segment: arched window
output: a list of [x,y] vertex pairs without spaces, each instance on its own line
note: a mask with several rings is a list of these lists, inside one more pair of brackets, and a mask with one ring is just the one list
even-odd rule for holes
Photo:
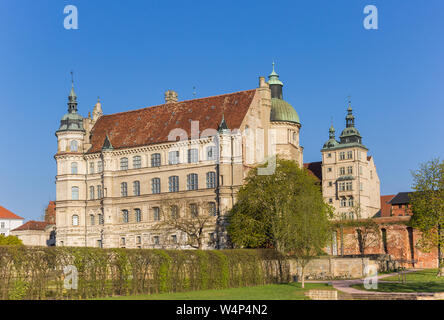
[[216,176],[215,172],[207,172],[206,174],[206,178],[207,188],[215,188],[216,186]]
[[71,165],[71,174],[77,174],[78,172],[78,166],[77,162],[72,162]]
[[342,207],[346,207],[346,198],[342,197],[344,198],[341,198],[340,205]]
[[128,210],[122,210],[122,218],[124,223],[128,223],[129,221],[129,214]]
[[121,195],[122,197],[126,197],[128,193],[127,192],[127,184],[128,183],[124,182],[122,183],[121,184]]
[[90,200],[94,200],[95,196],[94,186],[90,186]]
[[134,181],[133,184],[133,192],[134,196],[139,196],[140,194],[140,182],[138,181]]
[[152,193],[155,194],[159,194],[161,191],[161,185],[160,178],[153,178],[152,181]]
[[151,166],[154,167],[159,167],[161,164],[161,155],[158,153],[156,153],[151,155]]
[[120,170],[128,170],[128,158],[124,157],[125,158],[121,158],[120,161]]
[[78,142],[76,140],[72,140],[70,143],[70,148],[71,152],[77,152],[78,150]]
[[134,156],[133,159],[133,168],[137,169],[140,168],[141,168],[141,156]]
[[72,200],[79,200],[79,187],[75,186],[73,186],[71,192],[72,190]]
[[348,200],[348,206],[350,207],[354,207],[354,198],[352,197],[351,196]]
[[198,188],[198,175],[194,173],[192,173],[187,175],[187,190],[197,190]]
[[177,176],[170,176],[169,179],[169,192],[178,192],[179,190],[179,177]]
[[136,222],[141,222],[142,218],[141,214],[141,210],[139,209],[135,209],[135,216]]
[[79,216],[77,215],[73,215],[72,218],[72,225],[74,226],[78,226],[79,224]]

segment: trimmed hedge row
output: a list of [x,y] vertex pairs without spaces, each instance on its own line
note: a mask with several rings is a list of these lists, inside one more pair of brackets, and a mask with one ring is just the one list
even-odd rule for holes
[[[210,250],[206,251],[190,250],[114,249],[58,247],[46,248],[11,247],[0,247],[0,299],[84,299],[117,295],[128,295],[162,293],[212,289],[218,289],[288,282],[290,279],[288,262],[274,250]],[[65,266],[75,266],[78,273],[78,289],[64,289],[65,276],[64,271]]]

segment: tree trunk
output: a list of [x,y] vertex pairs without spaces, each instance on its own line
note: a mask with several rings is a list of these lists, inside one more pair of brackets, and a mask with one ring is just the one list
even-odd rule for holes
[[438,272],[437,276],[444,276],[444,266],[442,254],[441,237],[441,224],[438,224]]
[[303,267],[301,267],[301,284],[302,288],[305,288],[305,273],[304,275],[305,266]]

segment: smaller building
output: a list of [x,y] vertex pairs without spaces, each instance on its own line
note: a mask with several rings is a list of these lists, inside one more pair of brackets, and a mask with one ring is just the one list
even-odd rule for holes
[[0,235],[9,236],[11,231],[12,230],[22,225],[24,220],[25,219],[17,215],[5,208],[1,206],[0,207]]
[[390,205],[390,216],[410,216],[413,214],[410,209],[410,195],[414,192],[400,192],[395,196],[388,202]]
[[32,220],[11,231],[11,235],[17,236],[22,241],[24,245],[29,246],[55,246],[55,225],[44,221],[34,221]]

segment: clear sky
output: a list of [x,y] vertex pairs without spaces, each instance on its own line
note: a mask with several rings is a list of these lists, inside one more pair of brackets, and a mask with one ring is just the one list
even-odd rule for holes
[[[410,190],[412,181],[410,171],[434,157],[444,158],[444,84],[444,0],[379,0],[233,1],[158,1],[136,0],[127,1],[73,0],[0,0],[0,135],[0,204],[27,219],[39,219],[48,201],[55,199],[56,164],[53,157],[57,147],[55,133],[67,108],[66,102],[70,87],[70,71],[74,70],[80,113],[86,117],[100,95],[104,114],[114,113],[162,103],[165,90],[172,89],[178,92],[180,100],[191,99],[196,86],[197,98],[255,88],[261,75],[266,77],[271,71],[271,61],[276,60],[276,70],[284,84],[284,98],[296,108],[302,122],[301,137],[305,162],[320,161],[322,144],[328,139],[328,130],[332,116],[338,134],[344,129],[347,97],[351,95],[356,118],[356,125],[363,137],[363,142],[374,156],[381,183],[381,194],[390,194]],[[79,12],[79,30],[66,30],[63,26],[65,5],[76,5]],[[378,7],[378,30],[365,30],[363,8],[370,3]]]

